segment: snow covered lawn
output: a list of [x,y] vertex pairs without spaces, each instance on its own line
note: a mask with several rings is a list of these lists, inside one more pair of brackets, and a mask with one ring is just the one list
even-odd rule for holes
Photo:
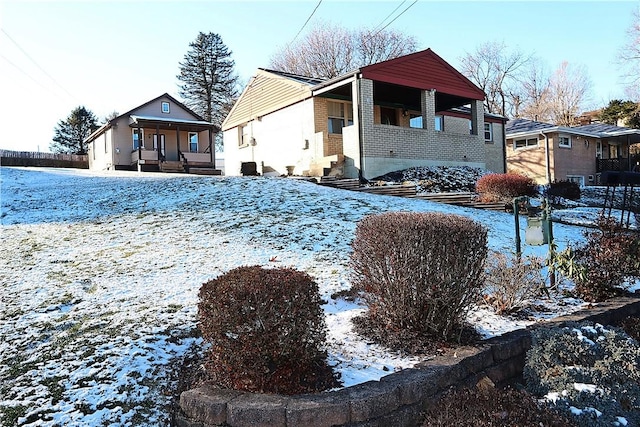
[[[357,222],[365,215],[387,211],[434,211],[454,213],[472,218],[488,226],[490,249],[507,253],[514,251],[514,219],[511,214],[456,207],[426,201],[337,190],[294,179],[268,178],[232,178],[121,172],[97,174],[84,170],[0,168],[1,202],[0,297],[0,423],[15,418],[20,426],[168,425],[171,363],[198,340],[195,327],[197,295],[202,283],[240,265],[289,266],[305,271],[317,279],[326,305],[330,357],[346,386],[374,379],[415,364],[419,358],[391,354],[352,333],[349,320],[365,308],[352,303],[330,299],[331,294],[349,288],[348,267],[350,245]],[[536,316],[518,320],[496,316],[483,306],[469,314],[478,331],[488,337],[538,321]],[[560,249],[583,239],[581,228],[557,224],[553,231]],[[578,309],[581,302],[565,300],[561,307],[548,300],[543,318]],[[525,252],[544,256],[548,248],[524,246]]]

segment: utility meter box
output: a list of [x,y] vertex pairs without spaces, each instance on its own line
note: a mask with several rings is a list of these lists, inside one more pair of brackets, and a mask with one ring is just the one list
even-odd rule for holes
[[525,233],[525,242],[530,245],[534,246],[548,244],[548,221],[538,216],[533,217],[527,217],[527,227]]

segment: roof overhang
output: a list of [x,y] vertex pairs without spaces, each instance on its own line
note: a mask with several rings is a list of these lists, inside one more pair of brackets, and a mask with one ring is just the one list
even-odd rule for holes
[[212,123],[206,121],[170,118],[150,116],[130,115],[129,126],[133,128],[140,127],[156,127],[165,130],[174,130],[178,128],[182,130],[198,132],[208,130],[217,133],[220,129]]
[[604,137],[601,133],[595,133],[580,131],[570,128],[559,126],[554,126],[541,129],[536,129],[512,133],[506,132],[505,136],[508,139],[512,139],[530,136],[534,136],[550,134],[552,133],[569,134],[600,139]]

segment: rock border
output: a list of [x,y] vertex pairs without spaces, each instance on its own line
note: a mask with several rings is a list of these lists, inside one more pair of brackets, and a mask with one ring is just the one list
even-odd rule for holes
[[[180,397],[181,414],[174,414],[173,425],[180,427],[210,427],[217,426],[246,427],[289,427],[294,426],[317,427],[342,426],[366,427],[381,426],[416,426],[420,421],[421,413],[438,399],[441,394],[453,386],[474,386],[482,383],[501,384],[518,377],[522,374],[526,353],[531,345],[531,328],[513,331],[488,340],[479,346],[458,348],[451,354],[423,362],[414,368],[406,369],[383,377],[378,381],[371,381],[334,391],[322,393],[291,396],[252,393],[208,387],[201,387],[183,392]],[[640,297],[626,297],[592,305],[588,308],[532,327],[547,327],[558,326],[568,322],[591,321],[603,324],[615,323],[627,317],[640,315]]]

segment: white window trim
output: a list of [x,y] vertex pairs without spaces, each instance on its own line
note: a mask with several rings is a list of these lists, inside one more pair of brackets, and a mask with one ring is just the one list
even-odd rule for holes
[[[493,142],[493,124],[490,122],[485,122],[483,131],[485,142]],[[488,127],[489,136],[488,140],[486,137],[487,131],[487,125]]]
[[[327,133],[333,135],[342,135],[342,129],[353,125],[353,104],[349,102],[338,101],[334,100],[328,100],[327,103]],[[329,127],[329,119],[335,119],[342,120],[343,124],[340,133],[330,132]],[[329,115],[329,103],[333,103],[342,105],[342,116]]]
[[[519,150],[534,149],[538,147],[539,145],[539,141],[537,137],[531,137],[533,138],[528,138],[514,139],[513,142],[513,150]],[[521,147],[517,147],[516,143],[519,141],[525,141],[525,145]],[[529,142],[535,140],[535,145],[529,145]]]
[[[188,135],[188,140],[189,152],[195,153],[199,152],[199,134],[196,132],[189,132]],[[196,150],[194,151],[192,151],[191,146],[192,142],[191,141],[192,134],[196,136]]]
[[[570,135],[564,134],[559,134],[558,137],[558,147],[565,148],[571,148],[572,146],[572,139]],[[568,140],[568,144],[565,144],[561,143],[562,138],[567,138]]]
[[[252,130],[249,123],[246,123],[246,124],[238,126],[238,148],[244,148],[250,146],[251,132]],[[242,131],[247,130],[246,134]],[[247,139],[245,142],[245,136],[246,135]]]
[[[141,128],[140,131],[140,140],[139,138],[140,148],[143,149],[144,149],[144,129]],[[135,147],[135,142],[134,135],[136,134],[137,130],[135,127],[133,130],[132,128],[132,146],[133,150],[137,150],[137,147]]]
[[[167,114],[171,113],[170,112],[170,106],[169,102],[162,102],[161,105],[161,112]],[[166,112],[165,109],[165,105],[166,107]]]

